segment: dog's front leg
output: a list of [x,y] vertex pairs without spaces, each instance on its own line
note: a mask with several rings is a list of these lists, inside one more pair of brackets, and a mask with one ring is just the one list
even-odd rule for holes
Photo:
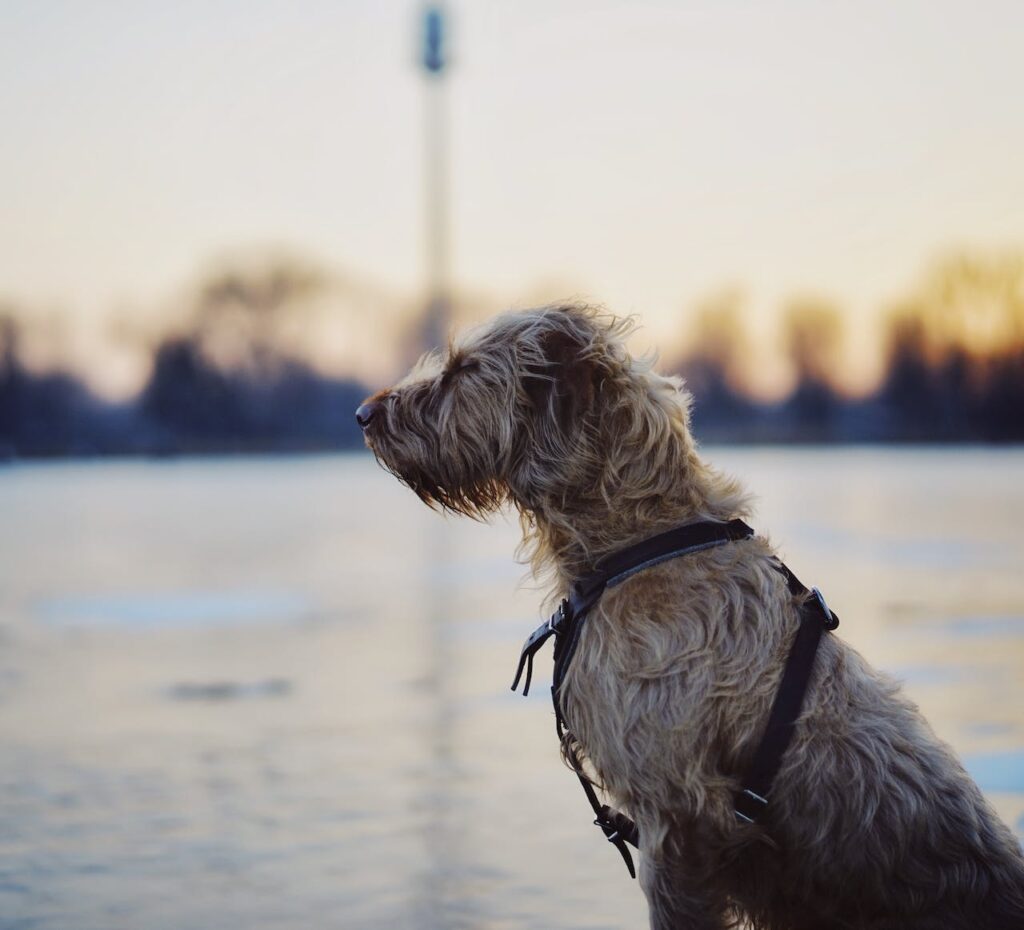
[[662,854],[653,853],[642,855],[640,866],[640,882],[649,906],[651,930],[724,930],[727,926],[724,914],[726,909],[722,903],[714,901],[705,887],[701,888],[684,862],[666,857]]

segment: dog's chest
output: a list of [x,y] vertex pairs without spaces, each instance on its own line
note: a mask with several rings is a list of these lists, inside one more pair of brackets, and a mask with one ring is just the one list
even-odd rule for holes
[[676,769],[689,764],[689,757],[679,744],[695,742],[706,729],[702,704],[711,688],[712,664],[707,650],[689,650],[679,630],[662,630],[648,622],[637,624],[607,608],[589,617],[561,690],[561,705],[567,726],[606,788],[621,800],[649,781],[652,772],[664,770],[666,757],[674,756]]

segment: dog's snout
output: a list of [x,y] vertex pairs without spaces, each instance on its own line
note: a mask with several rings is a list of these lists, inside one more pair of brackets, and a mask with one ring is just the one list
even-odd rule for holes
[[355,414],[358,425],[365,430],[377,413],[380,406],[379,402],[369,401],[360,405],[357,409]]

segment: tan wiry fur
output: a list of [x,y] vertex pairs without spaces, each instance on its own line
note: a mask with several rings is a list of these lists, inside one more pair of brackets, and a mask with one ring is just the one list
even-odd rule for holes
[[[732,812],[732,798],[761,735],[799,617],[766,538],[756,537],[660,564],[607,591],[589,616],[563,691],[567,724],[601,786],[638,822],[641,838],[641,878],[655,928],[723,928],[743,923],[766,930],[967,930],[1024,928],[1024,861],[1014,835],[999,821],[958,762],[894,685],[835,635],[824,636],[796,734],[775,783],[764,826],[741,826]],[[377,395],[366,441],[383,464],[431,505],[480,518],[508,503],[521,513],[525,550],[536,572],[549,577],[555,598],[603,555],[681,523],[747,515],[747,501],[738,484],[708,467],[698,455],[689,430],[688,397],[678,379],[662,377],[623,348],[629,324],[585,306],[566,305],[503,314],[441,354],[425,358],[404,381]]]

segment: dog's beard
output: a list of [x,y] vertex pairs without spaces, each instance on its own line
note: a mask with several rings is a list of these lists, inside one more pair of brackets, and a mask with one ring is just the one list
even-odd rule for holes
[[484,464],[469,450],[463,450],[458,459],[444,458],[429,456],[429,465],[386,440],[378,438],[367,443],[380,465],[409,488],[429,507],[476,518],[481,518],[500,509],[508,497],[508,487],[490,469],[475,467]]

